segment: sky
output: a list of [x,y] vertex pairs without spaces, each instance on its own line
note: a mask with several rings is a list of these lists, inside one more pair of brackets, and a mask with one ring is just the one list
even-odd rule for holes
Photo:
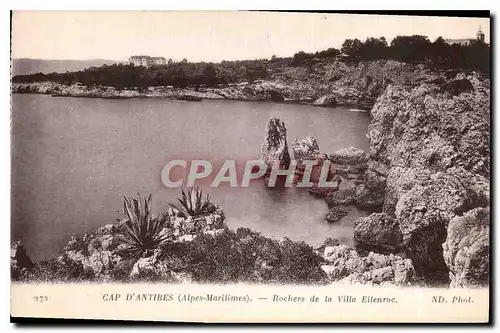
[[162,56],[168,59],[179,60],[186,58],[190,61],[212,61],[269,58],[273,55],[280,56],[291,56],[298,51],[313,52],[333,47],[340,48],[346,38],[386,37],[389,42],[394,36],[419,34],[428,36],[432,42],[439,36],[446,38],[474,38],[480,25],[485,35],[485,41],[490,42],[490,18],[476,18],[368,15],[307,13],[234,12],[228,11],[66,11],[14,11],[12,21],[12,58],[54,59],[104,59],[125,61],[132,55]]

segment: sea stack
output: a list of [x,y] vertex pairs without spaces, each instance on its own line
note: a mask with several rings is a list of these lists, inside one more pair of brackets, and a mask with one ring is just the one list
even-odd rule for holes
[[274,117],[269,120],[266,131],[266,137],[261,150],[261,160],[264,161],[268,168],[268,172],[274,165],[279,165],[279,169],[288,169],[291,161],[287,143],[286,130],[285,124],[281,119]]

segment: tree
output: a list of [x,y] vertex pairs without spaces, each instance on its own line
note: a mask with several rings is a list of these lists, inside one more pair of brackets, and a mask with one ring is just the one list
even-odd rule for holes
[[340,50],[339,50],[335,48],[329,48],[327,49],[322,51],[316,52],[316,56],[322,58],[335,58],[339,53],[340,55]]
[[298,53],[294,54],[294,56],[291,63],[292,66],[298,66],[306,64],[308,60],[312,58],[314,56],[311,54],[307,53],[303,51],[299,51]]
[[215,85],[217,81],[217,74],[216,70],[213,65],[214,64],[208,63],[203,70],[203,82],[208,85]]
[[411,36],[398,36],[394,38],[391,42],[390,52],[392,57],[397,60],[408,62],[423,61],[430,56],[431,52],[431,44],[426,36],[418,35]]
[[388,46],[386,41],[384,37],[378,39],[371,37],[366,39],[365,43],[361,47],[360,52],[362,59],[369,60],[386,58]]
[[344,53],[354,58],[358,58],[361,56],[361,52],[363,45],[363,43],[358,39],[346,39],[343,44],[341,49],[342,53]]

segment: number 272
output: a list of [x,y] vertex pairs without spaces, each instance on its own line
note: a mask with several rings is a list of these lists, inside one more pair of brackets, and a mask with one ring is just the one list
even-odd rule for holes
[[35,302],[40,302],[40,303],[48,301],[48,296],[34,296],[33,299]]

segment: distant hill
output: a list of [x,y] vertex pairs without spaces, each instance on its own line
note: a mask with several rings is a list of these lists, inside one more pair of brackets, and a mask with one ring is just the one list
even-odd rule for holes
[[43,73],[50,73],[54,72],[59,73],[63,73],[67,71],[77,71],[94,66],[110,65],[116,63],[127,63],[125,62],[101,59],[81,60],[53,60],[35,59],[21,58],[12,60],[12,75],[22,75],[42,72]]

